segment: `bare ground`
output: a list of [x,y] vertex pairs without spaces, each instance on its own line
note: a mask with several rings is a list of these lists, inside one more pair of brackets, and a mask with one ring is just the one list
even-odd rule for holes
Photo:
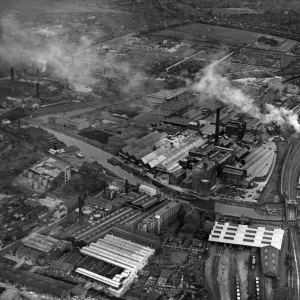
[[240,279],[241,295],[241,299],[248,299],[248,267],[246,263],[248,259],[249,255],[249,252],[244,252],[238,252],[237,255],[237,267]]
[[230,294],[230,284],[229,280],[230,270],[230,252],[229,248],[225,248],[222,254],[218,268],[218,280],[221,292],[221,300],[229,300],[231,299]]

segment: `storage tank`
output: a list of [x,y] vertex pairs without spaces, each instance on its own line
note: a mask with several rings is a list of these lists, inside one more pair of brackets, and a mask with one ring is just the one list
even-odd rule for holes
[[48,181],[47,179],[43,179],[42,181],[42,185],[45,187],[47,187]]
[[33,183],[32,180],[32,179],[28,179],[28,184],[31,188]]
[[31,179],[33,175],[32,172],[28,172],[27,175],[28,178]]
[[101,219],[101,215],[99,214],[95,214],[94,217],[95,222],[96,221]]
[[79,214],[79,208],[76,208],[75,211],[76,214]]
[[88,210],[83,210],[83,216],[87,218],[89,217],[90,213],[90,211]]
[[39,178],[38,176],[38,180],[39,184],[42,184],[42,179],[44,179],[40,176]]
[[39,183],[37,181],[33,181],[33,184],[32,185],[33,189],[38,189],[39,187]]

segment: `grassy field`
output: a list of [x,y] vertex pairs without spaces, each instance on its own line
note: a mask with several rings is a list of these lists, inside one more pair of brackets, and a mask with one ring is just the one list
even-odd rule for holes
[[[248,31],[218,26],[196,23],[177,27],[176,28],[163,30],[155,32],[154,35],[161,36],[165,36],[172,37],[185,40],[191,40],[198,41],[203,40],[203,37],[210,39],[214,39],[226,43],[234,43],[241,44],[243,43],[252,44],[263,34]],[[297,42],[292,40],[273,37],[280,41],[280,43],[278,46],[269,48],[267,49],[280,51],[285,52],[291,49]]]
[[86,6],[57,1],[53,0],[0,0],[0,14],[15,13],[31,14],[40,13],[52,13],[57,12],[62,13],[75,12],[79,13],[90,12],[101,12],[104,10],[99,7]]

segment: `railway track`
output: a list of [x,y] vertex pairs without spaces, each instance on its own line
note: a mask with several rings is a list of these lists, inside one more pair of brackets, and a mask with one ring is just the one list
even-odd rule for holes
[[289,289],[293,288],[293,274],[292,269],[289,269],[288,271],[287,282],[288,288],[291,288]]

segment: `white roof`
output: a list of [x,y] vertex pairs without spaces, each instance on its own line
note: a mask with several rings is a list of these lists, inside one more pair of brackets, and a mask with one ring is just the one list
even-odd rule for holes
[[154,250],[122,239],[111,235],[106,235],[104,239],[99,239],[97,243],[92,243],[88,246],[82,248],[81,253],[123,268],[129,270],[138,270],[143,261],[147,260],[153,253],[154,255]]
[[209,241],[214,242],[227,243],[231,244],[248,246],[253,247],[259,247],[272,246],[279,250],[281,249],[284,232],[285,231],[279,228],[271,229],[266,229],[265,227],[255,226],[240,225],[225,223],[216,222],[211,232],[209,237]]
[[87,270],[82,268],[77,268],[76,271],[78,273],[86,276],[90,278],[92,278],[96,280],[104,283],[116,288],[119,288],[120,284],[117,275],[112,279],[110,279],[106,277],[93,272]]

